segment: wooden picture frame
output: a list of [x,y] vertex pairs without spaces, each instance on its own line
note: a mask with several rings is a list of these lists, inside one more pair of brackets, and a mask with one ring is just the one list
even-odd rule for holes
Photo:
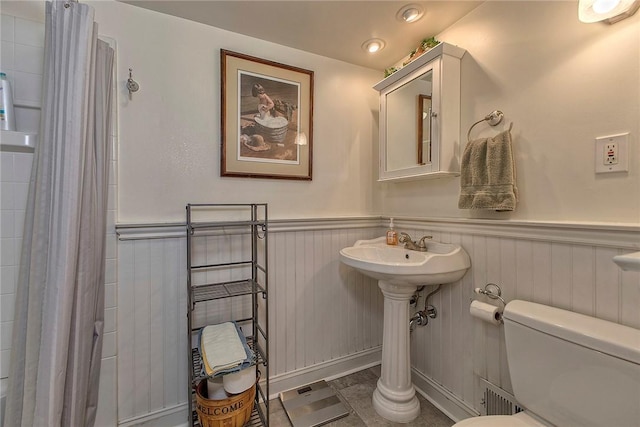
[[314,75],[312,71],[221,49],[221,176],[232,177],[266,178],[304,180],[312,180],[313,102],[313,89]]

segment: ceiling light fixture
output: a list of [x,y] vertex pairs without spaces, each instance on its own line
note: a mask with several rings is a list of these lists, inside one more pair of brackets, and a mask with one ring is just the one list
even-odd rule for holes
[[640,8],[640,0],[579,0],[579,21],[586,23],[592,23],[602,21],[612,24],[631,16]]
[[424,10],[421,5],[415,4],[408,4],[399,9],[396,15],[396,19],[402,22],[410,23],[415,22],[421,18],[424,14]]
[[385,43],[384,41],[380,39],[374,38],[375,39],[370,39],[366,41],[362,44],[362,48],[366,51],[370,53],[374,53],[379,51],[383,49],[385,47]]

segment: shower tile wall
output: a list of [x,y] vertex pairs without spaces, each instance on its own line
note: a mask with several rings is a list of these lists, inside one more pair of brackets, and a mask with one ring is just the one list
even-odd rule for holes
[[[0,380],[5,381],[9,374],[9,360],[14,313],[14,304],[25,210],[33,153],[7,151],[4,147],[0,153],[0,338]],[[1,47],[0,70],[6,73],[13,86],[16,115],[17,131],[39,132],[44,50],[44,24],[8,15],[1,14]],[[117,425],[116,380],[117,282],[117,249],[114,225],[116,216],[116,180],[117,136],[115,131],[112,136],[112,156],[109,183],[105,285],[105,316],[99,403],[96,427]],[[117,102],[113,102],[113,118],[117,117]]]
[[11,339],[14,315],[14,305],[24,217],[32,159],[34,154],[28,153],[3,152],[0,153],[1,209],[0,239],[1,243],[0,254],[0,333],[0,378],[7,378],[9,371],[9,357],[11,346]]
[[5,72],[12,85],[14,100],[17,130],[28,132],[37,132],[39,125],[42,85],[42,81],[44,54],[44,24],[7,15],[1,14],[1,46],[0,71]]
[[[1,245],[0,254],[0,379],[8,378],[9,360],[14,313],[14,304],[25,208],[33,154],[22,152],[11,152],[2,150],[1,154],[0,189],[0,213],[1,217],[0,232]],[[18,131],[37,132],[39,126],[41,87],[44,52],[44,24],[1,14],[1,44],[0,71],[5,72],[14,90],[14,99],[17,127]]]

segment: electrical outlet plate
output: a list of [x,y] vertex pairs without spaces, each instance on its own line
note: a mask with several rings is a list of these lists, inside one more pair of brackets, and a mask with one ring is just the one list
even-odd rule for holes
[[622,172],[628,172],[628,133],[595,138],[595,173]]

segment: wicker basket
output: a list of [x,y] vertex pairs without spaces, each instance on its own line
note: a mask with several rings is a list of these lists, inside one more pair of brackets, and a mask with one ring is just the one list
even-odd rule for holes
[[196,389],[196,410],[202,427],[243,427],[249,420],[253,409],[256,390],[256,386],[254,385],[242,393],[236,394],[221,400],[208,400],[207,383],[206,379],[199,383]]

